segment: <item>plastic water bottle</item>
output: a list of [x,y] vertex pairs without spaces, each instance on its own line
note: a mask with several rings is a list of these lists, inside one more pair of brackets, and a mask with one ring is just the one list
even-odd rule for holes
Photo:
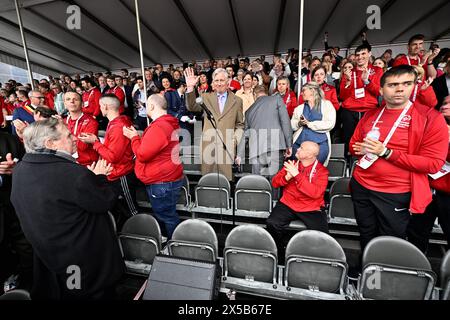
[[[375,127],[367,133],[366,138],[370,138],[370,139],[378,141],[380,137],[380,131],[378,127]],[[366,150],[363,150],[371,160],[372,159],[376,156],[372,154],[367,152]]]

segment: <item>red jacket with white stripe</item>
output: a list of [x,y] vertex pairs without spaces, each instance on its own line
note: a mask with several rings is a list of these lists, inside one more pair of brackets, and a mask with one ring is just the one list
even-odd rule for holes
[[95,87],[90,90],[83,93],[82,97],[83,103],[83,113],[96,117],[100,114],[100,106],[99,101],[101,97],[101,93],[98,88]]
[[[91,133],[97,136],[98,134],[98,122],[91,116],[86,114],[82,114],[78,119],[73,120],[70,115],[64,120],[73,136],[77,138],[82,133]],[[77,140],[77,149],[78,157],[77,162],[82,165],[85,166],[91,165],[93,162],[98,160],[98,155],[91,144],[87,144],[81,141],[82,140]]]
[[284,168],[275,175],[272,180],[272,185],[276,188],[283,187],[283,195],[280,201],[293,210],[297,212],[307,212],[320,210],[323,205],[324,207],[324,196],[328,182],[329,171],[322,164],[318,162],[313,172],[314,163],[307,167],[304,167],[299,160],[298,162],[299,174],[288,182],[285,178],[287,172],[285,168]]
[[113,169],[110,175],[107,176],[109,181],[113,181],[132,172],[134,168],[133,153],[131,146],[131,141],[123,135],[123,126],[129,127],[133,125],[131,121],[127,116],[122,115],[109,122],[107,128],[103,144],[97,140],[93,146],[101,158],[105,160],[112,165]]
[[[380,159],[380,161],[387,161],[403,169],[410,171],[411,177],[411,191],[410,212],[417,214],[423,213],[428,205],[432,200],[432,196],[428,179],[428,174],[438,172],[444,164],[448,148],[449,138],[447,126],[444,117],[436,110],[420,104],[416,102],[411,107],[411,120],[409,128],[408,145],[408,152],[402,152],[394,149],[388,160]],[[371,126],[381,111],[376,109],[368,111],[359,122],[350,143],[350,152],[355,155],[353,147],[355,142],[362,142],[364,138],[362,131],[364,127]]]
[[[355,68],[352,73],[350,81],[344,76],[342,79],[340,86],[340,98],[342,102],[342,108],[357,112],[365,112],[374,109],[378,107],[378,99],[380,88],[380,81],[384,71],[380,68],[368,64],[369,74],[369,80],[370,82],[367,86],[362,79],[362,71]],[[356,98],[355,94],[354,75],[356,71],[356,88],[358,89],[365,88],[365,97],[361,98]]]
[[173,182],[181,179],[183,175],[183,169],[179,155],[179,141],[178,134],[174,132],[180,128],[178,119],[170,115],[164,115],[153,121],[145,131],[142,137],[136,136],[131,141],[133,151],[136,156],[135,167],[136,176],[146,185],[167,182]]
[[[430,179],[430,184],[432,188],[445,193],[450,194],[450,173],[436,180]],[[450,145],[449,143],[449,148],[447,156],[447,162],[450,162]]]

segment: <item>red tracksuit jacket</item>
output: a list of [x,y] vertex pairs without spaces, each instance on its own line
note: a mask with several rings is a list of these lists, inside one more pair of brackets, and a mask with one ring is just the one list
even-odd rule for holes
[[132,149],[136,156],[135,169],[136,176],[146,185],[165,182],[173,182],[182,178],[183,174],[183,169],[179,155],[179,144],[178,135],[175,131],[180,128],[178,119],[170,115],[164,115],[152,122],[148,128],[144,132],[142,138],[138,137],[134,137],[131,141]]
[[106,93],[107,94],[114,94],[119,99],[120,103],[119,113],[122,114],[124,113],[125,109],[124,103],[125,101],[125,94],[123,90],[120,87],[116,86],[114,88],[110,88]]
[[[410,211],[413,213],[423,213],[428,205],[432,201],[432,196],[428,179],[428,173],[435,173],[441,169],[445,162],[447,155],[449,139],[447,126],[444,117],[436,110],[420,104],[416,102],[411,106],[410,117],[408,153],[393,150],[392,154],[388,160],[380,159],[376,161],[388,161],[399,167],[403,168],[411,172],[411,192]],[[367,112],[359,122],[350,143],[350,152],[355,155],[353,144],[356,142],[361,142],[365,137],[363,133],[364,128],[371,127],[373,123],[381,111],[380,109],[375,109]]]
[[[436,180],[434,180],[430,178],[430,185],[432,188],[445,193],[450,194],[450,174],[448,174]],[[450,162],[450,146],[449,144],[449,149],[447,155],[447,162]]]
[[318,163],[314,171],[311,174],[314,164],[307,167],[305,167],[298,161],[298,165],[300,173],[289,181],[285,180],[286,172],[285,167],[275,175],[272,180],[272,185],[276,188],[283,187],[283,195],[280,201],[293,210],[297,212],[307,212],[320,210],[321,207],[324,206],[324,196],[328,182],[329,171],[322,164]]
[[113,181],[132,172],[134,168],[133,153],[131,146],[131,141],[123,135],[123,126],[130,127],[132,124],[131,120],[126,116],[122,115],[109,122],[105,135],[105,138],[103,144],[97,140],[93,146],[95,151],[99,154],[100,158],[104,159],[113,166],[113,171],[107,177],[109,181]]
[[[76,120],[71,119],[70,115],[65,119],[65,123],[66,123],[70,131],[74,137],[78,137],[82,133],[90,133],[98,135],[98,122],[91,116],[86,114],[82,114],[80,118]],[[93,162],[98,160],[98,153],[94,150],[92,145],[84,143],[78,139],[77,144],[77,149],[78,157],[77,162],[82,165],[85,166],[91,165]]]
[[100,107],[99,100],[101,97],[101,92],[96,88],[92,88],[91,90],[84,92],[82,97],[83,101],[83,113],[96,117],[100,114]]
[[[378,107],[378,99],[380,87],[380,80],[383,74],[383,70],[381,68],[373,66],[369,64],[368,69],[372,70],[369,75],[370,83],[366,86],[361,78],[362,74],[362,71],[354,69],[351,79],[349,82],[345,76],[343,78],[340,85],[340,98],[342,102],[342,108],[357,112],[365,112]],[[355,96],[354,75],[356,71],[356,77],[357,89],[365,88],[365,97],[357,99]],[[349,84],[349,87],[345,87]]]

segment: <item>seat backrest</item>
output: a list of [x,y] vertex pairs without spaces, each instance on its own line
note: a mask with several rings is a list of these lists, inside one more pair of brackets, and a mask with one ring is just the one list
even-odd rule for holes
[[331,158],[345,159],[345,144],[331,144]]
[[306,289],[313,289],[325,292],[338,292],[343,289],[345,279],[347,272],[347,266],[345,253],[339,243],[333,238],[327,234],[319,231],[311,230],[307,230],[296,233],[289,242],[286,249],[286,260],[285,277],[286,285]]
[[330,190],[330,198],[334,196],[335,195],[350,195],[350,190],[349,186],[350,182],[350,178],[349,177],[345,177],[337,180],[331,185]]
[[329,171],[329,176],[330,178],[335,177],[344,177],[346,168],[346,161],[343,159],[338,159],[330,158],[329,162],[328,163],[327,168]]
[[160,252],[162,243],[160,226],[154,217],[148,214],[140,213],[128,219],[125,223],[119,236],[125,260],[139,260],[145,263],[151,264],[155,255]]
[[444,291],[443,295],[443,299],[448,300],[450,300],[450,251],[449,249],[444,257],[441,264],[441,268],[440,272],[441,276],[441,287],[442,287]]
[[198,206],[217,208],[229,208],[230,187],[230,183],[224,175],[215,173],[210,173],[203,176],[199,181],[196,188],[196,202]]
[[190,189],[188,177],[185,175],[184,174],[183,182],[183,186],[182,186],[179,199],[177,200],[177,204],[182,204],[180,205],[188,206],[189,204],[189,199]]
[[26,291],[21,289],[17,289],[15,290],[9,291],[0,296],[0,301],[4,301],[21,300],[31,300],[30,294]]
[[363,297],[371,299],[406,300],[416,300],[429,299],[436,280],[430,264],[425,255],[416,247],[404,239],[388,236],[382,236],[374,239],[369,242],[364,251],[362,261],[363,271],[360,283],[359,290]]
[[236,185],[235,196],[236,206],[236,210],[258,211],[262,211],[271,212],[272,206],[272,189],[270,183],[267,179],[262,176],[254,175],[248,175],[241,178]]
[[277,253],[277,248],[275,242],[270,234],[260,226],[250,225],[242,225],[234,228],[228,235],[225,242],[224,255],[225,275],[245,279],[272,283],[276,283]]
[[334,195],[330,200],[329,213],[331,218],[344,218],[351,219],[355,220],[354,209],[353,202],[351,196],[347,195]]
[[217,236],[213,228],[206,221],[195,219],[189,219],[180,223],[176,228],[169,243],[169,251],[171,255],[187,258],[200,260],[215,261],[218,255],[218,241]]

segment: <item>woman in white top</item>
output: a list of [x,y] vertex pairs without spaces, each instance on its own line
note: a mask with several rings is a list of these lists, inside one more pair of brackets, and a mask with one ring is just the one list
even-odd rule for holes
[[305,103],[297,107],[294,111],[291,121],[292,129],[295,131],[293,139],[294,143],[292,153],[295,154],[297,150],[304,141],[313,141],[320,145],[320,152],[318,158],[319,161],[326,166],[330,157],[331,145],[331,141],[329,132],[334,128],[336,120],[336,111],[332,103],[324,98],[324,93],[320,86],[315,82],[310,82],[302,87],[302,96]]

